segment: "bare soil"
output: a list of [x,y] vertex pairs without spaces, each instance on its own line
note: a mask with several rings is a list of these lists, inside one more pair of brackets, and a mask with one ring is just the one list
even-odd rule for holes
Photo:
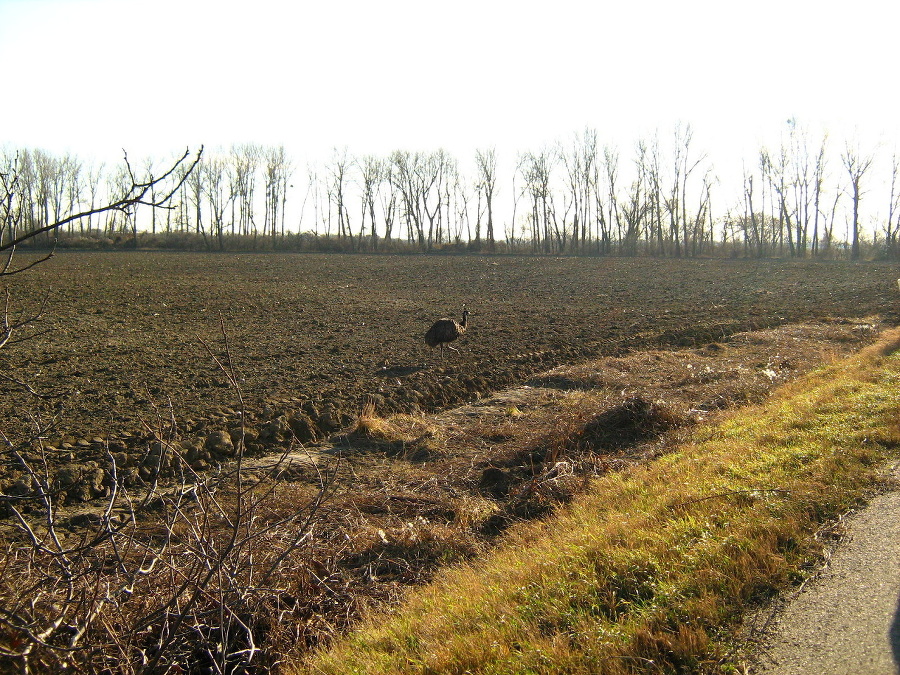
[[[317,255],[199,255],[136,253],[64,253],[9,284],[17,307],[35,308],[49,288],[45,318],[34,326],[46,333],[0,352],[0,371],[10,377],[0,388],[0,411],[8,438],[23,437],[42,423],[42,445],[56,470],[79,474],[61,487],[72,524],[108,489],[107,450],[112,452],[129,487],[167,473],[153,447],[162,432],[177,442],[183,457],[197,472],[230,461],[237,429],[244,427],[251,470],[263,471],[279,453],[289,452],[281,477],[302,495],[314,492],[322,472],[337,472],[337,493],[319,514],[303,598],[291,615],[302,644],[315,645],[345,628],[369,605],[395,602],[405,587],[428,579],[441,565],[481,553],[511,523],[545,514],[577,493],[589,477],[662,454],[688,426],[729,408],[763,399],[772,388],[818,365],[862,348],[883,326],[897,322],[896,266],[884,264],[814,264],[777,262]],[[442,360],[421,338],[436,317],[460,314],[464,302],[471,312],[470,328]],[[9,460],[2,465],[0,488],[23,491],[21,471]],[[367,402],[374,408],[370,425],[354,425]],[[225,374],[232,362],[237,389]]]
[[[236,405],[236,394],[200,341],[224,358],[223,328],[251,423],[266,423],[283,412],[305,411],[312,423],[311,432],[320,438],[352,421],[366,400],[374,400],[379,413],[441,410],[516,384],[557,365],[649,348],[700,347],[738,332],[806,321],[876,315],[891,323],[900,316],[896,287],[897,265],[885,264],[553,258],[312,255],[206,255],[171,253],[61,253],[44,265],[9,280],[14,309],[35,310],[46,293],[48,302],[43,319],[34,325],[45,334],[34,340],[9,346],[0,353],[2,370],[48,398],[38,411],[65,409],[59,435],[78,440],[140,432],[156,408],[199,424]],[[472,312],[468,333],[443,360],[421,340],[434,319],[444,316],[458,318],[465,303]],[[39,402],[8,380],[0,391],[0,412],[6,420]]]

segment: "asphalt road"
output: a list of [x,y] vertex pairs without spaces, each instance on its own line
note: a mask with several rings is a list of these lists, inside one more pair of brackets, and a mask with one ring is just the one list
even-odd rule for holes
[[[759,654],[759,664],[752,672],[767,675],[897,675],[900,671],[900,492],[894,491],[875,497],[867,508],[847,520],[848,538],[839,545],[826,569],[799,594],[785,606]],[[895,476],[900,478],[900,464],[892,469]]]

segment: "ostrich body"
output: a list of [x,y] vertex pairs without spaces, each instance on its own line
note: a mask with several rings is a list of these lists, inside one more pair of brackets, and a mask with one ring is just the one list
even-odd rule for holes
[[[424,339],[426,344],[431,347],[440,346],[442,358],[444,345],[457,339],[466,331],[469,312],[463,307],[462,318],[460,322],[448,318],[444,318],[437,320],[426,333]],[[448,344],[449,349],[457,350]]]

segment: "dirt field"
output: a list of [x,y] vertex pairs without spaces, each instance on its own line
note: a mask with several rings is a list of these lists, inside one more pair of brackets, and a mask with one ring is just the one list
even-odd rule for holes
[[[10,376],[0,389],[0,409],[8,438],[20,437],[37,421],[58,420],[42,433],[51,462],[74,476],[67,485],[57,478],[71,522],[107,491],[106,448],[112,451],[129,488],[166,469],[152,448],[161,428],[197,472],[229,460],[241,410],[237,392],[214,361],[232,359],[243,400],[249,468],[263,470],[272,454],[291,449],[293,466],[281,475],[303,494],[315,489],[321,471],[336,471],[337,487],[304,554],[309,572],[287,621],[300,645],[317,645],[349,625],[367,605],[395,602],[404,587],[427,579],[443,564],[478,554],[513,522],[542,515],[577,492],[590,476],[662,454],[682,429],[731,407],[763,398],[772,388],[821,363],[857,350],[900,317],[895,265],[881,264],[499,258],[65,253],[9,283],[15,307],[35,307],[50,288],[45,316],[34,328],[46,333],[0,352],[0,372]],[[470,330],[443,359],[421,341],[434,318],[461,313],[464,302],[472,313]],[[3,491],[28,489],[11,463],[0,474]],[[369,428],[346,434],[367,401],[375,407]],[[416,413],[386,420],[391,413]]]
[[[48,333],[33,341],[7,347],[0,356],[5,371],[46,397],[38,409],[66,406],[57,442],[123,435],[141,430],[142,421],[154,420],[153,406],[199,424],[236,405],[236,394],[199,341],[204,340],[218,357],[224,355],[221,321],[252,424],[262,424],[286,412],[303,410],[309,436],[329,433],[353,419],[366,399],[373,399],[379,412],[443,409],[525,380],[533,374],[564,363],[651,347],[701,346],[736,332],[822,318],[877,315],[890,322],[900,316],[896,265],[873,264],[706,261],[689,262],[615,259],[343,256],[339,255],[205,255],[150,253],[63,253],[31,272],[9,279],[15,308],[35,308],[42,293],[49,291],[45,316],[35,327]],[[422,342],[423,333],[438,316],[459,317],[464,302],[472,313],[470,330],[443,361]],[[0,413],[7,420],[36,400],[8,381],[0,393]]]

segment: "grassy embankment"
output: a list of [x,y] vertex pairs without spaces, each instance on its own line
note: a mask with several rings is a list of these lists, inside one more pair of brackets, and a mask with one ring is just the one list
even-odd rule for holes
[[391,616],[376,616],[347,638],[295,668],[297,673],[630,673],[734,671],[725,658],[741,613],[799,579],[820,548],[813,535],[824,522],[859,504],[878,486],[884,465],[900,442],[900,356],[890,355],[900,344],[900,329],[884,336],[879,344],[846,361],[831,365],[780,390],[765,406],[741,410],[719,426],[698,429],[690,443],[651,464],[598,478],[588,493],[547,521],[522,525],[509,533],[508,541],[483,560],[451,569],[428,587],[412,592],[404,606]]

